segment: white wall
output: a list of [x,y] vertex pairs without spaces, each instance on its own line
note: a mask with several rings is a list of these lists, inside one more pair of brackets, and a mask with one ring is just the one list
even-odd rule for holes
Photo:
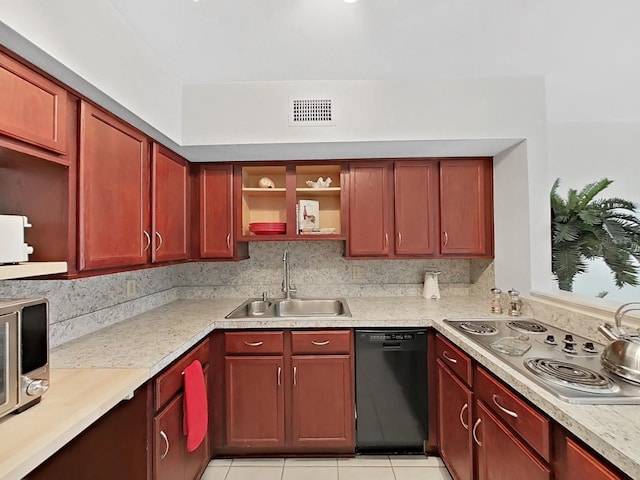
[[[606,177],[614,181],[599,197],[620,197],[640,205],[640,194],[638,168],[640,160],[640,121],[632,121],[622,122],[611,121],[607,122],[554,122],[548,124],[549,176],[547,183],[548,191],[557,177],[561,179],[559,193],[565,197],[569,188],[582,189],[585,185]],[[610,271],[602,261],[590,263],[589,272],[577,276],[574,286],[574,292],[593,297],[600,291],[609,291],[606,300],[631,301],[640,299],[640,287],[625,287],[619,290],[614,284]]]
[[0,21],[8,26],[115,100],[179,144],[181,137],[181,84],[173,73],[161,66],[160,60],[144,44],[107,0],[0,0]]

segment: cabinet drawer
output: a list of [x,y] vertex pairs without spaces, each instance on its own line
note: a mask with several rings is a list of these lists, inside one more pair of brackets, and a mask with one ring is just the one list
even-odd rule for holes
[[352,350],[352,344],[350,330],[337,330],[335,331],[295,331],[291,333],[292,349],[292,354],[350,354]]
[[225,352],[228,354],[254,354],[258,355],[273,354],[282,354],[284,345],[283,339],[284,333],[281,331],[272,332],[258,331],[250,332],[225,332]]
[[472,359],[469,357],[457,347],[445,339],[440,335],[436,335],[436,357],[438,358],[454,372],[470,387],[472,383]]
[[529,406],[521,399],[489,374],[480,368],[476,369],[474,391],[477,398],[483,401],[491,412],[495,414],[504,423],[509,426],[537,452],[546,460],[550,461],[550,421]]
[[209,358],[209,341],[207,338],[191,351],[184,356],[169,367],[155,379],[154,386],[154,407],[157,411],[176,394],[182,387],[182,373],[186,367],[195,360],[199,360],[203,367],[208,364]]

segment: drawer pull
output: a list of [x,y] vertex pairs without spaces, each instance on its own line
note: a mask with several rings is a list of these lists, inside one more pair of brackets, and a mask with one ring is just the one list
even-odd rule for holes
[[324,346],[329,344],[330,342],[330,340],[322,341],[320,342],[311,340],[313,341],[310,342],[314,345],[319,346]]
[[467,430],[469,429],[469,425],[464,422],[463,418],[463,414],[468,407],[468,403],[465,403],[461,409],[459,416],[460,421],[465,430]]
[[226,238],[226,243],[228,250],[230,247],[230,235],[231,235],[229,232]]
[[444,351],[443,351],[442,355],[445,359],[454,364],[457,364],[458,362],[458,360],[453,358],[449,356],[448,355],[446,350]]
[[281,384],[281,375],[282,367],[278,366],[277,371],[277,385],[280,386]]
[[157,237],[159,241],[158,245],[157,246],[155,249],[156,252],[160,249],[163,243],[163,239],[160,233],[156,231],[155,234]]
[[261,346],[263,345],[263,341],[253,342],[249,342],[245,341],[244,343],[246,346],[257,347]]
[[518,414],[515,412],[507,409],[502,406],[498,403],[498,398],[496,394],[493,394],[492,397],[493,402],[495,405],[497,407],[502,411],[508,415],[514,418],[518,418]]
[[163,439],[165,442],[165,449],[164,453],[160,456],[160,460],[162,460],[167,456],[170,447],[168,438],[166,434],[163,430],[160,430],[160,435]]
[[478,446],[482,446],[482,444],[478,439],[476,435],[476,431],[481,422],[481,418],[478,418],[475,423],[472,431],[472,435],[474,440]]
[[444,245],[446,246],[448,245],[449,237],[447,232],[445,230],[444,233]]
[[402,237],[401,232],[398,232],[398,245],[401,246],[402,244]]
[[293,368],[293,384],[296,385],[297,385],[297,368],[295,365]]
[[143,247],[143,251],[147,251],[149,249],[151,242],[151,238],[148,232],[145,230],[143,233],[145,237],[147,242],[144,248]]

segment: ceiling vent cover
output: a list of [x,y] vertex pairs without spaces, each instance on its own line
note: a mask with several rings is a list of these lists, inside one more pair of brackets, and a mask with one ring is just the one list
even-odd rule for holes
[[318,98],[314,99],[291,99],[289,111],[289,126],[327,126],[334,125],[334,116],[332,108],[332,100],[325,98]]

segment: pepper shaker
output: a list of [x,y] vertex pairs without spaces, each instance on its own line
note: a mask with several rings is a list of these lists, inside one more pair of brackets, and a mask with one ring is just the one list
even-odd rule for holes
[[491,313],[500,314],[502,314],[501,293],[502,293],[501,289],[495,287],[491,289],[491,291],[493,296],[491,302]]
[[512,288],[512,289],[508,291],[509,297],[509,316],[521,316],[521,307],[522,303],[519,297],[520,292]]

